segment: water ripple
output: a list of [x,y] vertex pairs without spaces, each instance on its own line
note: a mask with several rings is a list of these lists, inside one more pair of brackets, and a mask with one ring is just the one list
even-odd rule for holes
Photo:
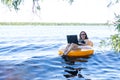
[[4,46],[6,47],[1,47],[0,50],[0,52],[5,52],[11,50],[11,49],[17,47],[15,46]]
[[[105,79],[109,80],[113,80],[112,79],[115,78],[114,80],[119,80],[120,79],[119,74],[120,68],[118,67],[120,64],[120,55],[119,54],[115,54],[111,52],[112,53],[105,53],[107,54],[100,53],[102,54],[99,53],[92,56],[92,57],[85,66],[87,65],[87,71],[83,71],[88,74],[89,74],[89,78],[93,79],[91,80],[97,80],[95,79],[100,80],[107,80]],[[86,73],[85,75],[87,76]]]
[[[76,26],[78,27],[73,26],[67,27],[69,26],[44,26],[46,27],[40,26],[34,26],[34,30],[33,31],[33,26],[25,26],[17,27],[9,26],[9,29],[7,26],[0,29],[0,33],[4,34],[6,35],[1,35],[0,40],[0,80],[120,80],[120,76],[119,71],[120,73],[120,66],[119,68],[120,62],[120,56],[119,52],[118,54],[107,48],[103,48],[106,50],[103,53],[99,48],[98,50],[98,46],[100,39],[103,39],[107,37],[112,33],[108,31],[108,27],[105,31],[105,26],[101,29],[96,26],[96,28],[88,27],[84,27]],[[84,30],[85,28],[89,35],[92,39],[95,45],[95,53],[91,57],[85,58],[71,58],[67,61],[66,61],[58,55],[58,51],[59,47],[66,44],[66,35],[69,34],[75,34],[79,33],[80,30]],[[104,35],[100,32],[104,30],[104,34],[106,34]]]

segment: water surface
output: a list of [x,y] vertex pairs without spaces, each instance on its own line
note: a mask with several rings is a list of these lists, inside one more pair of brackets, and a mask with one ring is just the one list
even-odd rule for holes
[[[114,33],[113,27],[103,26],[52,26],[0,26],[0,80],[68,80],[66,79],[73,80],[119,80],[120,78],[120,68],[118,67],[120,64],[120,54],[116,53],[111,49],[107,46],[102,49],[99,48],[99,43],[101,39],[104,39],[108,37]],[[94,43],[95,54],[88,58],[84,58],[70,59],[72,61],[67,61],[67,62],[58,55],[58,51],[59,47],[66,44],[66,35],[69,34],[75,34],[79,35],[79,32],[83,30],[87,32],[88,36]]]

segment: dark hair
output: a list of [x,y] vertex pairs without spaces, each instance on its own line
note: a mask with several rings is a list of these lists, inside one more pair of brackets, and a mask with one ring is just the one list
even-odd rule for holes
[[81,41],[82,37],[81,39],[81,33],[84,32],[85,34],[85,39],[88,39],[88,37],[85,31],[81,31],[79,35]]

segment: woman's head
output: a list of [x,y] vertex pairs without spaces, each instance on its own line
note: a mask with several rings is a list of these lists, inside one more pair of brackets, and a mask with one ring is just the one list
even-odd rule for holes
[[87,35],[85,31],[81,31],[79,35],[80,39],[84,39],[82,40],[87,39],[88,39]]

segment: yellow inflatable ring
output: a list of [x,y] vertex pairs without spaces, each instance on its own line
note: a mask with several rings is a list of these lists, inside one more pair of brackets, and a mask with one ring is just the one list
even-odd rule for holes
[[[67,56],[72,57],[88,57],[94,53],[94,50],[92,49],[81,49],[79,50],[71,50],[67,55]],[[63,49],[59,49],[58,53],[59,51],[59,55],[63,55],[64,51]]]

